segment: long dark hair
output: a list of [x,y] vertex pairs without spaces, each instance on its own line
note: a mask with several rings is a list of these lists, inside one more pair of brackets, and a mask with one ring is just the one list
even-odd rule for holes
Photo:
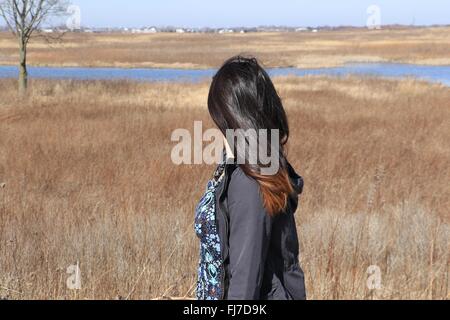
[[[210,115],[217,126],[226,137],[227,130],[243,129],[244,130],[253,129],[257,131],[261,129],[267,129],[269,134],[271,129],[277,129],[279,133],[278,149],[276,158],[279,162],[279,171],[272,175],[267,175],[260,173],[263,166],[259,161],[255,164],[248,161],[240,165],[245,174],[253,178],[259,183],[265,208],[269,214],[274,215],[282,212],[286,207],[289,195],[294,191],[289,178],[285,150],[285,146],[289,137],[289,128],[286,114],[279,96],[269,76],[254,57],[247,57],[237,56],[227,60],[214,77],[211,86],[208,98],[208,107]],[[238,155],[244,151],[233,148],[234,157],[242,156],[248,160],[248,154]],[[270,139],[262,142],[258,138],[258,144],[265,143],[265,150],[271,150]]]

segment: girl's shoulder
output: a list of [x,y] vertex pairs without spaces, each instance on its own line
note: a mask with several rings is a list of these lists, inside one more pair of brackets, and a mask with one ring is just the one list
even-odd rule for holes
[[230,176],[230,188],[232,187],[238,189],[244,189],[246,188],[255,189],[255,188],[259,190],[259,185],[257,181],[253,178],[249,176],[244,172],[240,166],[235,166]]
[[231,174],[229,179],[228,192],[228,199],[233,200],[243,200],[258,203],[262,201],[259,183],[253,178],[245,174],[241,167],[236,166]]

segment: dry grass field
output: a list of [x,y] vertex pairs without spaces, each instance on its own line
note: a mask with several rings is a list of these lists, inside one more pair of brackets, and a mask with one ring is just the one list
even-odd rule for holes
[[[148,299],[163,296],[192,297],[195,284],[198,243],[193,230],[193,209],[213,168],[206,166],[175,166],[170,162],[171,132],[177,128],[193,129],[193,120],[204,120],[205,127],[210,126],[206,106],[208,83],[186,84],[85,81],[57,81],[31,80],[29,99],[17,100],[14,80],[0,80],[0,298],[19,299]],[[449,299],[450,209],[450,88],[411,80],[389,80],[346,78],[305,77],[276,79],[276,84],[284,101],[292,130],[288,153],[292,164],[305,178],[305,189],[297,215],[297,220],[309,299]],[[415,59],[438,59],[449,54],[448,33],[440,33],[448,43],[432,47],[416,45],[414,39],[431,35],[434,31],[417,31],[400,49],[394,42],[371,40],[359,43],[346,36],[352,46],[358,46],[357,55],[372,55],[402,60]],[[97,64],[95,49],[105,36],[94,36],[85,46],[59,47],[54,54],[44,49],[31,51],[31,63],[57,63],[61,50],[69,64]],[[163,56],[158,46],[148,41],[148,56],[138,48],[135,55],[127,56],[134,64],[174,61],[203,66],[215,64],[223,55],[197,51],[201,44],[214,47],[210,39],[199,39],[199,46],[191,49],[185,60]],[[78,261],[81,269],[82,289],[74,292],[66,287],[67,267]],[[367,288],[367,267],[378,265],[382,272],[382,289],[372,291]],[[102,62],[120,64],[129,45],[117,41]],[[331,55],[336,54],[332,34],[317,44],[307,42],[309,35],[291,35]],[[295,50],[288,45],[281,57],[281,64],[296,64],[288,58]],[[258,45],[258,35],[249,35],[245,45],[250,49]],[[269,51],[278,48],[277,35],[268,36]],[[377,53],[382,42],[392,48],[386,53]],[[303,51],[302,43],[292,45]],[[269,52],[261,55],[271,61]]]
[[[401,28],[377,30],[369,30],[364,28],[312,33],[308,32],[228,34],[105,34],[69,33],[64,37],[62,42],[49,44],[42,38],[37,38],[30,44],[28,62],[33,65],[82,66],[147,67],[194,68],[217,67],[227,58],[238,53],[244,53],[256,55],[264,61],[268,67],[282,67],[291,66],[311,68],[335,66],[350,62],[378,62],[383,61],[412,63],[434,65],[450,65],[450,27],[437,27],[435,28]],[[16,40],[8,33],[2,32],[0,36],[0,64],[16,64],[18,53]]]

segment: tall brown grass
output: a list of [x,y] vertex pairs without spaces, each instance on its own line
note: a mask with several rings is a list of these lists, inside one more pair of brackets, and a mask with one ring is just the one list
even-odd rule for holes
[[[282,67],[291,66],[315,68],[341,65],[347,62],[372,62],[383,61],[413,63],[436,65],[450,65],[450,27],[429,27],[425,28],[388,28],[381,30],[369,30],[364,28],[340,30],[336,31],[275,33],[224,34],[126,34],[112,33],[100,34],[68,33],[61,42],[48,44],[43,38],[37,38],[29,44],[28,63],[35,65],[81,66],[151,67],[200,68],[211,67],[215,68],[228,58],[238,53],[243,53],[255,55],[262,59],[268,67]],[[15,64],[18,59],[17,41],[8,33],[0,33],[0,64]]]
[[[179,128],[193,129],[194,120],[203,120],[205,128],[211,125],[206,109],[207,83],[185,84],[84,81],[32,81],[29,100],[16,99],[14,80],[0,80],[0,297],[14,299],[148,299],[163,296],[192,297],[195,282],[198,244],[193,231],[193,209],[213,168],[208,166],[174,166],[170,160],[172,130]],[[301,244],[301,262],[305,271],[308,295],[312,299],[445,299],[449,297],[449,268],[450,147],[448,143],[450,118],[450,88],[409,80],[400,81],[375,79],[306,77],[277,79],[276,83],[287,110],[292,132],[289,148],[289,157],[294,167],[304,176],[306,185],[297,214],[297,221]],[[80,262],[82,288],[76,292],[66,287],[67,267]],[[377,265],[381,269],[382,288],[374,291],[367,288],[367,267]]]

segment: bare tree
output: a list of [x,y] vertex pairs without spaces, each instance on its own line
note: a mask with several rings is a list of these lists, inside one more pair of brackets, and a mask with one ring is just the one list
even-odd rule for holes
[[0,0],[0,15],[5,21],[8,28],[18,40],[19,48],[19,94],[25,95],[28,83],[27,60],[27,46],[33,34],[35,34],[46,21],[52,17],[66,15],[68,2],[64,0]]

